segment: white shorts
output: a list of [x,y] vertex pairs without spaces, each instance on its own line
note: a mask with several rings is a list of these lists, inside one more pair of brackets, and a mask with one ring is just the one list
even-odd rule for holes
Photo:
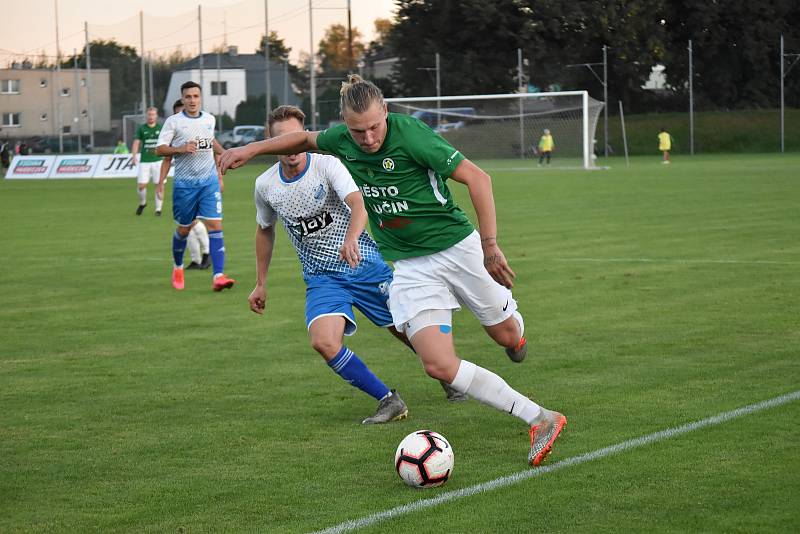
[[460,242],[445,250],[429,255],[394,261],[394,279],[390,286],[389,306],[395,326],[401,330],[404,324],[423,311],[440,309],[459,310],[463,304],[473,313],[482,325],[490,326],[503,322],[517,310],[517,305],[510,290],[499,284],[490,276],[483,263],[483,255],[479,234],[475,231]]
[[156,162],[139,162],[138,167],[137,184],[146,184],[151,180],[154,184],[158,184],[159,177],[161,166],[161,160]]

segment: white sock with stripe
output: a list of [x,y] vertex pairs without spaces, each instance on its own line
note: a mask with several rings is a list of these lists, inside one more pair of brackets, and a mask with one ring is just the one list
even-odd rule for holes
[[455,378],[450,385],[456,390],[467,394],[471,397],[483,403],[520,418],[530,426],[538,418],[542,410],[540,406],[512,388],[499,376],[492,372],[468,361],[462,360]]

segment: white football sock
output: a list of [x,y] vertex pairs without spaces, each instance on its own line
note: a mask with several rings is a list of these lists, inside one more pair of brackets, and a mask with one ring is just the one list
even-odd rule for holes
[[147,193],[146,189],[137,189],[139,200],[139,205],[141,205],[142,206],[146,204],[146,195]]
[[201,244],[196,231],[194,230],[201,224],[198,224],[193,227],[188,236],[186,244],[186,247],[190,253],[191,261],[198,264],[202,262],[201,248]]
[[499,376],[490,371],[465,360],[462,360],[455,378],[450,385],[459,392],[465,393],[479,401],[500,410],[518,417],[530,425],[537,419],[543,409],[537,404],[512,388]]
[[159,211],[158,212],[162,211],[163,201],[163,197],[159,196],[158,193],[155,193],[155,211]]
[[518,311],[514,311],[512,315],[517,321],[519,326],[520,332],[520,337],[524,337],[524,323],[523,319],[521,315]]

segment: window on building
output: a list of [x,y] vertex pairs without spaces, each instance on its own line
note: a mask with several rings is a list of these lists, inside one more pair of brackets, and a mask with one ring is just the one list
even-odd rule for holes
[[19,94],[20,80],[16,79],[6,79],[4,80],[0,80],[0,93],[5,94]]
[[227,82],[225,81],[220,82],[212,81],[211,84],[211,96],[223,95],[227,95]]
[[66,96],[64,97],[70,96],[70,88],[66,87],[63,87],[61,91],[62,96]]
[[11,112],[7,113],[2,113],[2,127],[17,127],[21,126],[21,113],[16,113]]
[[48,84],[47,79],[40,79],[40,87],[42,88],[46,88]]
[[44,113],[41,113],[40,117],[40,121],[47,121],[48,119],[48,115],[45,111]]
[[82,78],[81,77],[80,82],[81,87],[86,87],[86,78]]
[[88,111],[86,110],[82,110],[81,113],[81,117],[83,118],[87,118],[88,116]]
[[62,133],[66,134],[70,134],[71,132],[71,126],[69,125],[64,125],[62,128]]

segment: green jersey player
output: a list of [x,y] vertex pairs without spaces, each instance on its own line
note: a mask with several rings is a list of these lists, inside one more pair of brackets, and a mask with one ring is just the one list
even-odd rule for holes
[[[421,121],[389,112],[379,88],[356,75],[351,75],[341,88],[341,110],[344,123],[321,132],[294,132],[226,151],[221,158],[221,170],[239,167],[258,154],[291,154],[320,148],[339,157],[361,190],[375,240],[385,258],[394,261],[394,281],[390,287],[389,304],[395,326],[407,335],[429,376],[448,382],[452,388],[486,404],[516,416],[529,424],[530,443],[529,464],[537,466],[544,460],[567,420],[562,414],[545,409],[510,387],[500,376],[457,356],[452,339],[452,311],[465,304],[478,319],[491,338],[504,347],[511,360],[521,361],[526,353],[523,321],[510,291],[515,277],[497,243],[496,217],[490,177]],[[477,215],[480,234],[473,227],[454,201],[446,180],[453,180],[466,185]]]
[[[138,168],[137,180],[139,203],[135,214],[140,216],[146,205],[148,183],[152,181],[154,185],[158,184],[162,158],[155,153],[156,146],[161,130],[161,125],[157,123],[158,115],[157,107],[149,107],[146,113],[146,123],[139,125],[136,131],[132,148],[133,157],[137,158]],[[155,196],[155,214],[160,217],[163,203],[163,195],[156,187]]]

